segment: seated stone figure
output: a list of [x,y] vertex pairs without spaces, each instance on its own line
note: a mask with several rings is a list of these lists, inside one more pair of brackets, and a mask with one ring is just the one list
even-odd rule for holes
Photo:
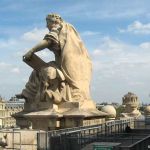
[[92,68],[91,65],[91,61],[88,55],[88,53],[82,41],[81,40],[79,35],[75,29],[71,24],[65,22],[59,15],[55,14],[49,14],[46,18],[47,26],[49,33],[45,35],[44,39],[34,47],[26,53],[23,57],[26,61],[30,61],[35,53],[46,48],[53,52],[55,56],[55,61],[48,62],[48,66],[44,67],[39,71],[34,70],[31,75],[26,85],[21,94],[15,95],[19,98],[25,98],[27,103],[36,103],[44,101],[53,101],[53,103],[58,104],[64,101],[79,102],[83,102],[91,99],[89,90],[91,77],[91,72]]

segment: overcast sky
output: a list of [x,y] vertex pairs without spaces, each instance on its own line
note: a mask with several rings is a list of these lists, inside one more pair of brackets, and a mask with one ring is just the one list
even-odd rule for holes
[[[21,91],[25,85],[32,70],[26,64],[22,62],[22,55],[38,42],[43,39],[44,34],[48,32],[46,28],[45,18],[48,13],[55,12],[60,14],[64,20],[73,24],[80,34],[90,54],[93,64],[93,73],[91,85],[91,94],[94,101],[99,102],[107,101],[108,102],[119,102],[121,103],[123,95],[130,91],[136,94],[143,103],[150,103],[150,23],[150,0],[90,0],[64,0],[66,1],[58,0],[0,0],[0,95],[6,99],[8,99]],[[38,54],[45,60],[53,60],[53,54],[47,50],[46,50]]]

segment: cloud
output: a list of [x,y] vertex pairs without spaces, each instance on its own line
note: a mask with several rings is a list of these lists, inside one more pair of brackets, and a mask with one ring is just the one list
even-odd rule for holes
[[[98,20],[109,19],[122,19],[133,18],[137,16],[137,15],[142,16],[145,12],[142,10],[137,10],[133,11],[132,9],[128,8],[126,9],[122,8],[122,9],[117,7],[116,11],[114,8],[106,9],[107,10],[102,9],[102,10],[88,12],[86,13],[89,18],[98,19]],[[120,9],[120,11],[117,10]]]
[[28,41],[33,41],[31,42],[35,41],[36,41],[36,42],[40,40],[38,39],[43,39],[44,35],[49,32],[48,31],[47,29],[42,29],[34,28],[34,29],[28,32],[24,33],[22,37],[20,37],[24,40],[30,42]]
[[3,68],[4,69],[10,66],[10,64],[4,62],[0,62],[0,72]]
[[138,45],[131,45],[123,42],[117,39],[112,38],[108,37],[105,37],[100,40],[99,45],[96,49],[91,52],[91,54],[93,65],[93,69],[92,90],[92,97],[96,100],[103,101],[101,100],[108,101],[112,101],[112,97],[114,101],[120,101],[122,96],[129,91],[134,92],[143,98],[147,96],[149,92],[150,85],[149,84],[150,76],[149,78],[150,70],[150,52],[148,48],[149,47],[149,43],[148,42],[142,43]]
[[123,1],[116,0],[116,3],[112,3],[108,0],[103,1],[95,0],[94,4],[92,1],[84,0],[87,2],[82,3],[78,1],[77,1],[71,5],[70,5],[66,10],[64,6],[63,13],[64,16],[72,18],[73,20],[77,18],[78,20],[81,19],[83,20],[83,16],[86,19],[96,20],[113,19],[124,19],[142,17],[147,17],[149,14],[149,2],[144,0],[145,1],[141,1],[137,0],[132,3],[131,4],[129,0]]
[[15,45],[19,43],[15,40],[17,39],[7,39],[9,40],[0,39],[0,49],[11,49],[15,46],[17,46]]
[[126,29],[119,29],[119,32],[121,33],[130,32],[128,33],[141,34],[150,34],[150,23],[144,24],[139,21],[134,21],[132,24],[128,25]]
[[140,43],[140,48],[149,50],[150,48],[150,42],[145,42],[141,44]]
[[[8,75],[10,73],[20,74],[20,70],[18,66],[17,68],[14,64],[12,64],[5,62],[0,62],[0,69],[1,77],[3,75]],[[6,77],[7,76],[5,76],[5,77]]]
[[142,82],[137,82],[139,81],[135,82],[130,82],[129,85],[135,87],[136,86],[140,86],[145,84]]
[[48,62],[54,60],[55,60],[54,55],[51,51],[50,53],[50,50],[43,50],[45,51],[41,51],[37,53],[36,54],[42,59],[46,62]]
[[91,36],[100,35],[102,33],[99,32],[89,31],[85,31],[81,33],[81,36]]
[[20,74],[20,69],[16,67],[14,68],[13,69],[12,67],[11,72],[16,74]]
[[[122,65],[126,65],[131,68],[134,66],[135,68],[137,64],[140,65],[144,66],[145,65],[149,65],[150,67],[150,51],[146,49],[148,48],[148,47],[144,45],[149,45],[149,43],[142,43],[139,45],[130,45],[122,42],[116,39],[112,39],[108,37],[106,38],[101,39],[99,48],[95,49],[91,54],[93,61],[97,63],[100,62],[100,66],[101,65],[108,67],[109,66],[114,67],[114,70],[116,70],[115,67],[120,67],[120,69],[124,66]],[[138,69],[139,66],[138,65],[136,69]]]

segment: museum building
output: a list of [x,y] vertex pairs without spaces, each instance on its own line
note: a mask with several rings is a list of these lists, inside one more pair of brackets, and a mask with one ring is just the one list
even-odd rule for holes
[[16,127],[16,121],[12,116],[12,114],[14,114],[23,110],[24,106],[24,101],[19,101],[17,98],[13,97],[8,101],[4,100],[0,95],[0,128],[3,128]]

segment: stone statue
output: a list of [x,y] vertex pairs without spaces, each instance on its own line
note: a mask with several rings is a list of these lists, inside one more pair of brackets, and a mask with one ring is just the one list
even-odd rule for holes
[[123,113],[121,113],[121,117],[126,117],[126,118],[130,117],[134,117],[136,119],[140,117],[141,115],[141,113],[138,108],[139,108],[139,103],[140,105],[139,98],[134,93],[128,92],[127,94],[123,96],[122,100],[122,104],[125,105],[125,109]]
[[32,101],[36,102],[41,101],[53,101],[56,105],[64,101],[69,101],[74,102],[78,101],[80,102],[90,100],[90,94],[89,90],[91,77],[91,61],[89,57],[88,53],[78,33],[75,29],[71,24],[65,22],[59,15],[55,14],[49,14],[46,18],[47,26],[49,33],[45,35],[44,39],[25,54],[23,57],[24,60],[29,62],[35,57],[35,53],[46,48],[53,52],[55,56],[55,61],[50,61],[47,65],[42,67],[39,71],[35,70],[34,69],[27,83],[25,88],[21,94],[15,95],[19,98],[25,98],[27,103]]
[[[90,57],[89,59],[88,53],[79,35],[75,29],[71,24],[65,22],[59,15],[55,14],[49,14],[46,18],[47,26],[49,30],[49,33],[45,35],[44,39],[30,50],[23,56],[23,61],[25,62],[34,69],[30,76],[29,80],[26,85],[21,94],[16,95],[16,97],[25,99],[25,103],[23,111],[13,115],[16,119],[16,124],[22,128],[30,128],[31,125],[33,129],[54,130],[52,129],[64,128],[87,125],[92,125],[103,122],[107,114],[103,112],[98,111],[95,104],[90,97],[90,84],[92,67]],[[51,61],[47,64],[34,53],[47,48],[54,53],[55,57],[55,61]]]

